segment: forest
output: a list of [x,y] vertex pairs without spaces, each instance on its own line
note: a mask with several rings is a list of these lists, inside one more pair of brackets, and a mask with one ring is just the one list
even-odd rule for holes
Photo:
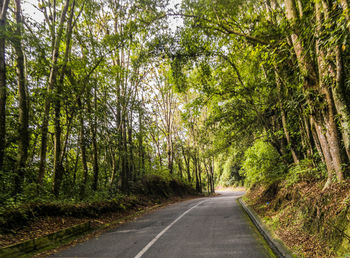
[[1,0],[0,30],[0,205],[5,208],[38,199],[81,201],[91,199],[107,199],[118,193],[132,193],[137,187],[139,181],[151,175],[180,181],[193,186],[197,192],[213,192],[216,186],[244,185],[248,188],[281,184],[289,187],[301,182],[316,182],[322,185],[319,195],[328,190],[347,185],[349,176],[350,146],[350,64],[349,53],[350,17],[348,0],[187,0],[177,3],[165,0],[40,0],[36,1]]

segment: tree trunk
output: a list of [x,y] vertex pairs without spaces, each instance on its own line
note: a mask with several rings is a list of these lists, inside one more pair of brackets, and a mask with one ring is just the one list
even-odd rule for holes
[[84,125],[83,108],[82,103],[80,97],[78,97],[77,102],[79,108],[80,116],[80,142],[81,154],[83,169],[83,181],[80,190],[80,195],[81,199],[84,198],[85,194],[86,184],[87,186],[88,172],[87,162],[86,153],[86,145]]
[[313,118],[310,118],[310,123],[311,127],[310,129],[312,133],[313,138],[317,151],[318,152],[323,163],[326,164],[326,162],[322,148],[320,140],[318,136],[318,133],[316,129],[316,125],[313,121]]
[[173,148],[172,144],[173,145],[172,141],[171,137],[172,139],[170,132],[168,136],[167,134],[167,150],[168,166],[169,172],[172,176],[173,172]]
[[[333,165],[336,175],[338,182],[342,181],[343,179],[342,159],[341,155],[339,138],[337,126],[335,120],[336,113],[332,93],[330,89],[334,87],[332,81],[331,83],[327,82],[326,78],[330,77],[331,78],[335,76],[329,73],[330,68],[326,61],[327,53],[320,46],[319,38],[316,41],[316,49],[317,61],[320,79],[320,92],[323,96],[327,105],[326,104],[326,108],[321,109],[321,113],[316,121],[317,122],[322,122],[326,129],[326,135],[329,146],[330,153],[332,157]],[[319,1],[316,1],[315,5],[316,19],[316,29],[317,35],[321,35],[322,31],[322,21],[321,6]],[[332,178],[333,171],[328,171],[328,178]],[[327,17],[328,15],[327,10],[325,10]]]
[[0,6],[1,10],[0,17],[0,170],[2,170],[3,166],[5,148],[6,144],[6,103],[7,96],[6,73],[6,65],[5,54],[6,32],[6,17],[8,8],[9,0],[2,0]]
[[210,162],[210,166],[211,182],[211,193],[214,193],[215,192],[215,188],[214,173],[214,157],[213,157]]
[[[145,172],[145,156],[143,142],[143,114],[142,107],[139,107],[139,165],[140,175],[143,176]],[[142,96],[142,101],[144,101],[143,98]]]
[[296,153],[294,149],[294,145],[292,142],[292,140],[289,133],[287,122],[285,111],[283,105],[283,93],[282,84],[279,77],[278,73],[275,69],[275,78],[277,86],[279,98],[279,103],[281,115],[282,124],[284,133],[287,141],[287,143],[290,149],[294,163],[297,164],[299,163],[299,160]]
[[136,176],[137,176],[135,172],[134,153],[134,146],[133,142],[132,133],[133,130],[132,125],[133,121],[132,120],[133,114],[132,110],[131,113],[129,117],[128,118],[128,140],[129,150],[128,154],[129,166],[129,174],[131,179],[132,177],[133,181],[136,181]]
[[94,178],[92,186],[92,190],[96,191],[98,187],[99,171],[98,155],[97,136],[97,114],[96,116],[97,108],[97,95],[96,86],[95,84],[94,95],[94,112],[93,114],[92,109],[90,101],[90,94],[89,94],[87,103],[88,107],[89,118],[90,126],[90,130],[92,142],[93,150],[93,172]]
[[[75,186],[76,182],[76,177],[78,165],[80,153],[80,149],[78,145],[78,148],[76,152],[76,156],[74,164],[73,177],[73,186]],[[80,139],[78,139],[78,142],[80,142]]]
[[[305,139],[304,140],[306,147],[306,157],[309,158],[313,159],[313,150],[314,142],[312,136],[312,132],[311,132],[308,118],[301,112],[303,112],[302,109],[300,113],[299,111],[300,123],[300,129],[301,137]],[[324,162],[322,152],[320,152],[321,158]]]
[[182,180],[183,177],[183,172],[182,161],[180,157],[178,157],[177,160],[179,172],[179,175]]
[[112,190],[112,188],[114,184],[118,168],[116,158],[114,153],[112,149],[110,147],[110,157],[112,165],[112,173],[110,181],[110,187]]
[[63,25],[66,17],[66,13],[67,13],[70,0],[67,0],[64,5],[60,19],[60,23],[59,23],[57,36],[55,37],[53,49],[52,54],[52,60],[51,62],[52,66],[50,72],[45,103],[44,106],[44,113],[41,131],[42,136],[41,139],[40,162],[39,167],[38,184],[41,185],[45,174],[47,148],[48,129],[49,117],[51,103],[51,95],[55,88],[56,84],[58,71],[58,67],[59,49],[63,32]]
[[[305,83],[305,87],[311,89],[317,87],[316,79],[317,77],[316,72],[311,61],[310,63],[310,58],[305,50],[301,40],[300,39],[297,31],[293,31],[291,36],[293,45],[294,51],[297,57],[299,67],[301,72],[304,77]],[[286,8],[286,15],[291,24],[294,25],[299,18],[297,12],[296,5],[294,0],[284,0]],[[296,27],[298,26],[293,26]]]
[[128,192],[129,188],[129,178],[128,155],[127,138],[126,117],[125,119],[126,114],[125,113],[127,112],[123,112],[122,123],[122,128],[121,126],[122,132],[122,148],[123,146],[121,157],[122,155],[122,163],[121,184],[122,182],[121,188],[123,192]]
[[349,22],[350,21],[349,8],[348,0],[340,0],[343,10],[344,16],[345,14],[346,20]]
[[206,163],[205,162],[204,166],[207,177],[207,192],[209,195],[210,191],[210,187],[211,183],[210,182],[210,178],[209,169]]
[[[337,132],[337,127],[335,121],[334,102],[333,104],[332,95],[329,89],[329,85],[324,84],[328,75],[328,68],[325,64],[325,54],[319,45],[319,37],[316,37],[316,50],[317,62],[320,80],[318,81],[312,61],[304,47],[301,40],[298,35],[297,26],[293,26],[294,29],[292,36],[293,45],[301,72],[304,77],[304,88],[307,93],[307,101],[313,112],[315,126],[324,156],[328,172],[328,177],[329,179],[326,185],[327,187],[330,183],[330,179],[335,170],[338,181],[342,181],[343,175],[341,164],[342,162],[340,153],[339,138]],[[292,25],[296,25],[298,18],[294,0],[285,0],[287,18]],[[320,1],[315,1],[316,26],[316,33],[321,34],[321,14]],[[315,103],[312,96],[316,96],[314,95],[323,97],[326,103],[326,107],[319,103]],[[320,128],[326,128],[326,140]]]
[[16,0],[15,2],[16,8],[15,12],[16,20],[16,29],[15,36],[13,41],[16,54],[17,58],[17,78],[19,101],[19,122],[18,133],[19,141],[18,148],[17,169],[15,180],[15,192],[19,194],[22,190],[23,180],[24,180],[26,164],[28,156],[29,140],[29,134],[28,130],[29,120],[28,102],[26,86],[25,71],[25,66],[24,55],[21,42],[22,34],[23,23],[21,15],[21,0]]
[[[74,12],[75,0],[73,0],[72,6],[70,12],[69,18],[67,23],[66,46],[64,58],[62,68],[60,75],[59,83],[58,83],[52,87],[55,93],[54,104],[54,132],[55,137],[54,148],[54,193],[56,197],[59,195],[60,188],[62,179],[63,178],[64,170],[61,157],[63,152],[61,140],[62,135],[61,118],[61,105],[63,90],[64,79],[66,72],[67,65],[68,59],[70,52],[70,45],[73,26],[72,24]],[[58,67],[56,72],[58,74]]]
[[350,161],[350,112],[349,107],[346,103],[350,103],[349,98],[346,94],[345,91],[343,64],[343,59],[340,46],[336,46],[336,80],[335,87],[332,87],[332,93],[334,98],[334,102],[337,112],[340,116],[341,130],[344,146],[348,159]]
[[61,158],[61,138],[62,130],[60,122],[61,118],[61,108],[60,97],[59,97],[61,93],[61,86],[57,85],[56,88],[56,96],[54,102],[54,109],[55,113],[54,120],[54,170],[54,180],[53,191],[56,197],[58,197],[60,188],[61,181],[63,174],[63,167],[61,163],[60,164]]
[[183,156],[186,166],[187,178],[189,183],[193,181],[192,180],[190,170],[190,159],[188,156],[186,159],[186,155],[185,150],[183,146],[181,146]]
[[200,192],[200,186],[198,174],[198,169],[196,153],[194,153],[193,160],[193,164],[195,172],[196,186],[196,190],[199,194]]
[[328,143],[324,133],[322,130],[321,126],[316,123],[313,120],[313,125],[317,133],[317,137],[319,140],[327,169],[328,173],[327,181],[324,187],[325,190],[331,183],[332,177],[334,170],[333,162],[331,153],[330,152],[329,144]]

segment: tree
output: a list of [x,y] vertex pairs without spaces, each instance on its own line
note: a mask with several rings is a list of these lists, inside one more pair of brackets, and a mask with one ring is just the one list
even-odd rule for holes
[[1,35],[0,40],[0,140],[1,138],[0,147],[0,171],[3,168],[4,154],[6,143],[6,104],[7,89],[6,78],[6,62],[5,58],[6,58],[5,54],[6,48],[5,49],[6,39],[6,19],[8,8],[9,0],[4,0],[6,1],[1,1],[0,10],[1,10],[0,17],[0,31]]
[[25,66],[24,53],[21,42],[22,36],[23,24],[22,17],[21,0],[15,0],[15,11],[16,27],[13,42],[17,58],[17,68],[16,66],[17,74],[18,95],[19,101],[19,119],[18,136],[19,140],[18,149],[18,153],[15,182],[15,192],[17,193],[22,191],[22,186],[27,163],[29,143],[29,133],[28,129],[29,125],[29,103],[27,93],[25,70]]

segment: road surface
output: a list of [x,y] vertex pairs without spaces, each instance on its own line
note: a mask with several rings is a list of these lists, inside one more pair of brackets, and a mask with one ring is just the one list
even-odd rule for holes
[[257,232],[237,203],[236,200],[243,192],[227,192],[215,197],[195,199],[174,204],[151,213],[137,219],[133,222],[127,223],[98,237],[87,241],[55,255],[57,257],[129,257],[136,258],[143,257],[158,258],[177,257],[238,257],[242,258],[265,257],[274,256],[262,238]]

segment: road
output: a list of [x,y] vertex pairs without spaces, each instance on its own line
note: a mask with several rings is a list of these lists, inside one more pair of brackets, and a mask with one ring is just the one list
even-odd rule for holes
[[55,255],[57,257],[131,257],[135,258],[144,257],[160,258],[175,257],[250,257],[271,257],[272,253],[262,238],[256,231],[251,223],[235,200],[243,194],[240,192],[228,192],[216,197],[194,199],[174,204],[151,213],[125,224],[98,237],[87,241]]

